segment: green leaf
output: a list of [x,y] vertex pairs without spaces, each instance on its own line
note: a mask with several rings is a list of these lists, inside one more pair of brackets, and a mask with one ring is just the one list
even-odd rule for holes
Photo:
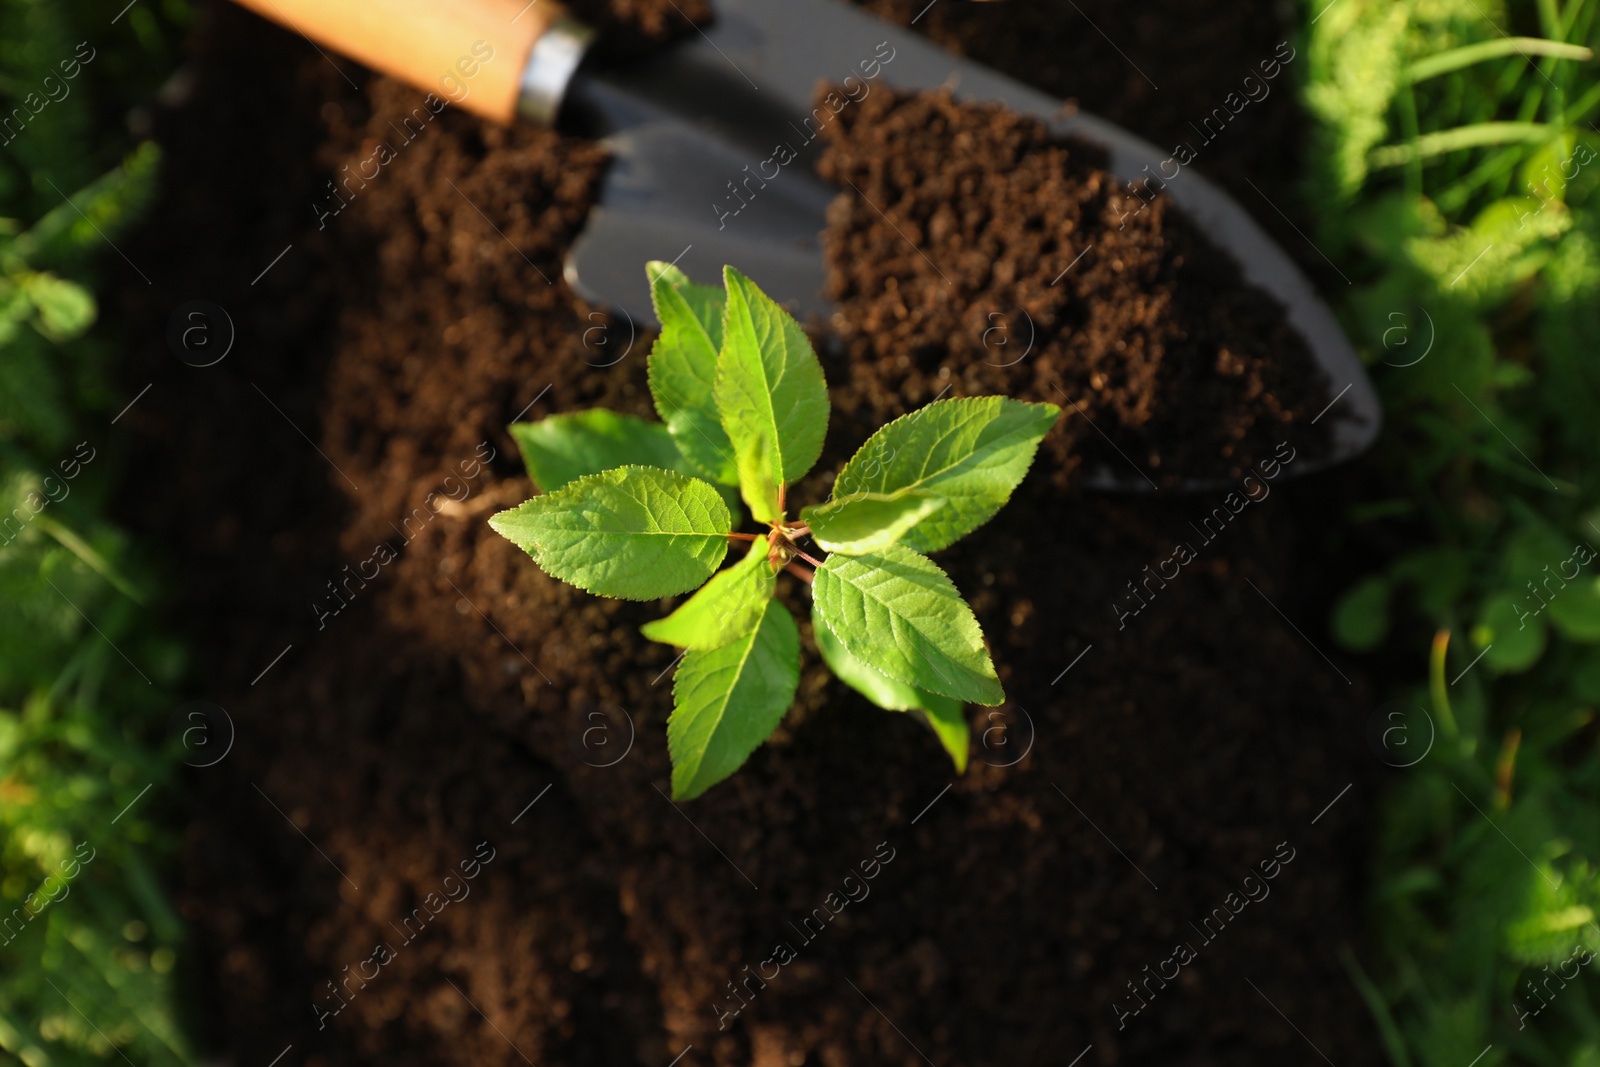
[[724,270],[727,290],[723,345],[717,364],[714,395],[722,423],[733,445],[742,494],[756,519],[765,523],[778,519],[776,488],[792,484],[810,470],[820,456],[829,414],[827,390],[821,365],[800,325],[737,270],[729,266]]
[[1005,698],[973,613],[944,572],[929,559],[897,543],[876,554],[854,557],[831,555],[816,572],[813,590],[816,614],[854,656],[893,680],[938,694],[985,705],[999,705]]
[[970,729],[961,703],[928,693],[930,706],[911,710],[910,714],[917,718],[932,730],[940,744],[951,758],[957,774],[963,774],[967,766],[969,754]]
[[813,636],[820,654],[835,676],[876,705],[887,710],[911,712],[930,728],[952,759],[958,773],[963,773],[967,764],[969,745],[969,730],[961,701],[924,691],[888,678],[851,654],[814,611],[813,616]]
[[733,448],[722,425],[712,393],[722,339],[725,298],[720,288],[692,284],[683,272],[671,264],[655,261],[647,264],[655,310],[662,328],[647,360],[650,387],[657,411],[695,472],[721,484],[738,485]]
[[905,711],[925,707],[925,701],[960,707],[960,701],[927,692],[889,678],[853,655],[822,619],[814,604],[813,617],[813,636],[820,654],[835,676],[879,707],[891,711]]
[[[765,440],[758,439],[745,455],[749,460],[748,466],[741,467],[740,494],[759,521],[773,522],[780,518],[781,509],[777,506],[779,483],[773,479],[771,470],[764,458],[768,452]],[[768,517],[764,518],[757,509],[758,504],[766,510]]]
[[1418,605],[1426,616],[1441,618],[1450,614],[1471,584],[1475,573],[1474,561],[1469,554],[1458,549],[1440,546],[1416,551],[1400,557],[1391,568],[1391,573],[1397,581],[1408,581],[1415,584]]
[[48,272],[39,272],[25,276],[23,286],[39,317],[41,331],[53,341],[64,341],[79,336],[89,328],[96,316],[96,303],[91,294],[82,287]]
[[733,773],[775,729],[793,700],[799,680],[799,633],[792,616],[778,601],[766,600],[758,626],[743,637],[719,648],[686,652],[674,678],[674,709],[668,721],[668,748],[673,768],[672,783],[673,799],[691,799]]
[[598,595],[633,600],[651,600],[692,590],[713,574],[725,556],[731,519],[726,505],[711,484],[673,472],[641,466],[627,466],[582,478],[489,518],[490,527],[528,552],[539,566],[554,577]]
[[775,573],[767,559],[770,546],[764,538],[752,543],[749,553],[742,561],[716,574],[687,601],[666,617],[646,624],[640,631],[649,639],[692,649],[710,649],[720,647],[746,635],[758,625],[775,588]]
[[1029,469],[1039,443],[1061,413],[1057,406],[992,396],[937,401],[895,420],[874,433],[838,474],[833,495],[838,501],[864,493],[892,494],[908,490],[926,491],[944,498],[948,505],[920,522],[903,537],[904,544],[927,553],[943,548],[989,520],[1009,498]]
[[832,500],[822,505],[803,509],[801,515],[817,543],[827,551],[851,555],[858,555],[876,552],[900,540],[908,530],[945,505],[944,498],[925,491],[905,490],[895,494],[861,493]]
[[1483,607],[1478,625],[1474,627],[1471,636],[1473,643],[1484,651],[1484,663],[1497,672],[1518,673],[1532,666],[1543,653],[1547,640],[1545,621],[1528,606],[1526,599],[1507,594],[1500,594],[1488,601]]
[[1337,640],[1346,647],[1358,651],[1370,650],[1379,644],[1387,632],[1390,585],[1383,577],[1369,577],[1345,593],[1335,605],[1332,618],[1332,630]]
[[509,429],[521,452],[532,481],[546,494],[582,477],[631,464],[662,468],[692,474],[685,466],[678,449],[664,425],[602,409],[557,415],[534,423],[514,423]]
[[1557,558],[1566,551],[1564,545],[1557,542],[1546,549],[1543,562],[1536,573],[1532,564],[1518,567],[1521,573],[1535,573],[1536,577],[1528,583],[1548,604],[1550,623],[1564,636],[1572,640],[1584,642],[1600,642],[1600,579],[1583,568],[1595,560],[1595,551],[1586,542],[1574,546],[1564,558]]

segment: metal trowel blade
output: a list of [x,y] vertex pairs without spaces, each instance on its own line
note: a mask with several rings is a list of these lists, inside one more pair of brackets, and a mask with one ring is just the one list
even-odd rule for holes
[[[715,0],[716,23],[644,62],[590,76],[574,89],[616,155],[586,229],[570,251],[565,276],[582,297],[619,310],[641,326],[654,322],[644,264],[650,260],[675,261],[695,281],[716,282],[725,263],[737,266],[792,311],[830,316],[819,236],[832,191],[813,172],[828,111],[812,106],[819,83],[929,90],[949,85],[964,102],[996,102],[1043,120],[1057,136],[1072,136],[1104,147],[1110,172],[1127,181],[1162,171],[1168,154],[1134,135],[971,61],[956,57],[909,30],[883,22],[839,0]],[[1229,195],[1186,166],[1164,191],[1210,240],[1237,260],[1245,281],[1273,295],[1307,343],[1331,387],[1333,401],[1320,416],[1332,421],[1333,451],[1323,461],[1298,461],[1286,473],[1296,477],[1353,458],[1372,444],[1382,424],[1379,400],[1348,337],[1296,264]],[[1151,491],[1149,481],[1132,463],[1089,471],[1087,484],[1113,490]],[[1186,479],[1179,489],[1224,488],[1218,479]]]

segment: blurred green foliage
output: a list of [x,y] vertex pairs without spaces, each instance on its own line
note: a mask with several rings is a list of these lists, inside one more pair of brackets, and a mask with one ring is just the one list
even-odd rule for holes
[[1342,304],[1347,328],[1367,356],[1386,406],[1386,431],[1372,463],[1382,480],[1352,518],[1380,525],[1377,540],[1401,547],[1382,571],[1358,582],[1335,606],[1330,626],[1349,649],[1433,650],[1411,701],[1430,712],[1437,737],[1427,759],[1397,774],[1383,809],[1374,867],[1373,944],[1346,962],[1377,1017],[1394,1064],[1436,1067],[1509,1064],[1600,1065],[1600,979],[1587,953],[1600,952],[1600,723],[1600,449],[1600,76],[1600,0],[1309,0],[1307,103],[1314,117],[1309,185],[1318,245],[1353,282]]
[[195,1062],[175,1011],[175,967],[182,928],[162,894],[159,875],[177,842],[158,822],[179,755],[165,728],[183,653],[151,627],[146,602],[155,577],[136,545],[103,516],[116,472],[110,418],[125,399],[113,390],[115,344],[96,329],[95,286],[108,268],[128,269],[110,246],[152,195],[159,152],[122,128],[130,110],[148,99],[172,69],[185,10],[174,3],[0,1],[0,606],[0,1050],[29,1067],[106,1063],[183,1064]]

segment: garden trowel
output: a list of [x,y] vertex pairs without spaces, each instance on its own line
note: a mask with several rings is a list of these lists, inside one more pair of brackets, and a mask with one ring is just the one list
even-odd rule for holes
[[[452,104],[504,123],[518,118],[601,139],[613,156],[594,207],[564,266],[567,280],[581,296],[643,325],[655,322],[644,264],[655,259],[674,263],[695,279],[716,279],[725,263],[735,265],[797,314],[830,317],[820,239],[826,206],[838,192],[819,181],[813,168],[830,111],[812,99],[820,82],[838,86],[843,107],[878,83],[915,91],[950,86],[961,100],[999,102],[1108,151],[1110,171],[1127,181],[1154,174],[1166,156],[1154,146],[1120,129],[838,0],[714,0],[714,23],[693,29],[648,58],[607,65],[588,55],[594,32],[551,0],[239,0],[245,5],[338,52],[429,91],[429,107]],[[1334,391],[1332,454],[1320,463],[1295,464],[1296,475],[1343,461],[1363,451],[1378,434],[1382,415],[1375,391],[1337,321],[1286,253],[1224,192],[1187,168],[1165,191],[1209,238],[1236,258],[1246,280],[1276,297],[1313,352]],[[1140,473],[1101,469],[1088,482],[1109,489],[1149,489]],[[1180,488],[1204,488],[1210,482],[1184,481]]]

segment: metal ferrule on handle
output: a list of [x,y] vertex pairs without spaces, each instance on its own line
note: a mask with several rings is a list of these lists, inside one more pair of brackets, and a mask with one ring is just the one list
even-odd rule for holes
[[553,126],[569,85],[594,37],[594,31],[583,23],[563,13],[556,18],[536,41],[523,69],[517,111],[522,118],[539,126]]
[[302,35],[318,47],[338,53],[481,116],[506,124],[518,117],[543,125],[553,124],[569,84],[594,36],[592,29],[574,19],[553,0],[237,0],[245,7]]

